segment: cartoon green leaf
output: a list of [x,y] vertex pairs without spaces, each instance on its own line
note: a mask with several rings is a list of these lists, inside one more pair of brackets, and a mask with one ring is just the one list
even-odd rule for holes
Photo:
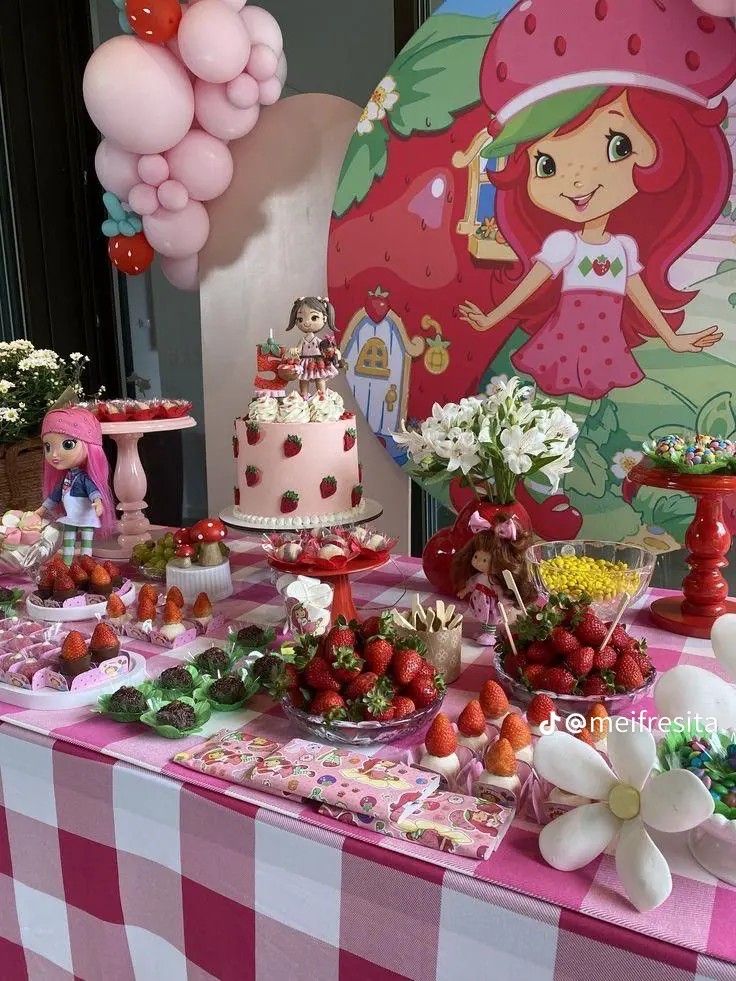
[[376,178],[384,175],[387,163],[387,146],[389,134],[381,123],[376,123],[371,131],[365,135],[356,133],[349,144],[339,180],[333,209],[336,217],[341,217],[352,205],[363,201]]
[[618,430],[618,416],[615,405],[609,399],[604,399],[599,402],[595,411],[589,415],[582,429],[582,435],[590,439],[600,450],[604,447],[613,433]]
[[678,541],[684,541],[685,534],[694,517],[695,509],[694,499],[686,495],[668,492],[657,498],[652,509],[651,525],[663,528]]
[[726,391],[715,395],[703,405],[698,414],[696,421],[696,432],[722,437],[729,437],[736,428],[736,420],[732,403],[731,393]]
[[590,438],[580,437],[577,442],[573,471],[566,477],[565,486],[567,490],[573,490],[582,496],[588,496],[599,498],[605,494],[607,484],[608,470],[607,464],[595,443]]
[[728,301],[729,305],[733,308],[736,309],[736,292],[729,294]]
[[[477,18],[464,15],[434,15],[420,29],[398,57],[391,71],[396,82],[399,100],[388,116],[390,125],[394,131],[405,137],[415,132],[439,131],[452,125],[455,114],[479,102],[479,66],[488,41],[498,21],[496,17]],[[448,65],[453,65],[453,70],[448,72]]]

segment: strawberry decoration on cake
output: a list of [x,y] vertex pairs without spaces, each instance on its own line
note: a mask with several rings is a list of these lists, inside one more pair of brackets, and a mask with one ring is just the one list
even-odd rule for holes
[[351,507],[358,507],[362,501],[363,495],[363,489],[362,485],[358,484],[353,487],[351,494]]
[[300,437],[295,435],[288,435],[284,443],[284,456],[288,458],[294,457],[300,453],[302,448],[302,441]]
[[239,440],[237,435],[233,435],[232,439],[233,453],[234,458],[237,459],[239,455]]
[[337,489],[337,482],[335,476],[325,476],[320,483],[320,493],[323,499],[329,498],[335,494]]
[[280,508],[282,513],[285,514],[291,513],[297,509],[299,501],[299,494],[293,491],[287,491],[282,495]]
[[261,470],[257,467],[253,465],[248,465],[245,471],[246,483],[248,487],[253,487],[261,483],[262,475]]
[[236,507],[240,505],[240,490],[238,486],[234,486],[233,491],[233,495],[234,503]]
[[345,430],[343,438],[343,445],[345,452],[349,452],[355,445],[357,436],[357,432],[354,428],[350,427]]
[[261,430],[259,424],[253,421],[248,421],[246,424],[246,429],[247,441],[249,445],[255,445],[260,441],[261,435]]

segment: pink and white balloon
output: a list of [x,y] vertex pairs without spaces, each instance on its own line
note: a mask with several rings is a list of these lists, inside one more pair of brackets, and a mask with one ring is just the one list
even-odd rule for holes
[[[223,194],[233,179],[233,161],[227,142],[247,135],[257,124],[262,107],[276,103],[283,89],[287,69],[281,29],[270,13],[243,0],[188,0],[176,32],[165,44],[153,43],[133,34],[115,37],[101,45],[90,58],[84,75],[83,92],[87,111],[103,137],[95,158],[95,169],[100,183],[142,217],[145,238],[161,254],[163,271],[174,285],[185,290],[198,288],[198,254],[209,235],[209,217],[203,204]],[[155,19],[156,5],[170,0],[149,0],[150,15]]]

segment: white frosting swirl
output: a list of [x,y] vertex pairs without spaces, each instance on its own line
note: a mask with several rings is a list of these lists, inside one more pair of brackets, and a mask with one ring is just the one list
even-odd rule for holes
[[311,417],[309,405],[297,391],[292,391],[282,400],[278,410],[278,421],[284,423],[290,422],[295,423],[309,422]]
[[261,396],[251,401],[246,419],[257,422],[273,422],[277,419],[279,408],[278,401],[274,398],[270,396]]
[[342,397],[337,393],[329,391],[323,396],[317,395],[313,397],[309,404],[310,416],[312,422],[334,422],[339,420],[344,411],[344,403]]

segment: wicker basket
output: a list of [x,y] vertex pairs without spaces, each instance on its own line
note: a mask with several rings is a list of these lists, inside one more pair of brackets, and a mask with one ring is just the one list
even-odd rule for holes
[[9,509],[34,510],[42,504],[42,477],[43,453],[41,441],[37,437],[10,444],[0,446],[0,515]]

